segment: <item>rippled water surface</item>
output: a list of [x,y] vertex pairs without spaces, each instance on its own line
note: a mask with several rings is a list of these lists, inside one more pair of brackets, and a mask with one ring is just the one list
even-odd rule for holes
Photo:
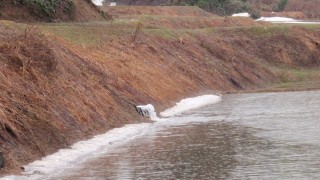
[[85,179],[89,178],[94,179],[320,179],[320,91],[313,92],[266,93],[256,94],[242,94],[226,95],[220,103],[189,112],[181,116],[154,123],[145,134],[121,146],[111,150],[99,157],[89,158],[87,162],[81,166],[67,169],[58,176],[51,179]]

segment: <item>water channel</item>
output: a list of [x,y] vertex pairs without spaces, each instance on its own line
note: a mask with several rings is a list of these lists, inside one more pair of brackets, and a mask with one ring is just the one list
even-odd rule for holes
[[225,95],[220,103],[215,104],[199,109],[193,110],[176,117],[153,123],[143,135],[137,137],[122,145],[107,151],[97,157],[89,158],[86,162],[79,166],[67,168],[57,175],[52,176],[48,179],[171,179],[320,179],[320,91],[310,91],[308,92],[266,93],[248,94],[239,94]]

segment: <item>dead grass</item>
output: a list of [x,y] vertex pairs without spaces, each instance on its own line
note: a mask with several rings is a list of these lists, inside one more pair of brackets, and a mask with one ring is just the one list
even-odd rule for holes
[[[55,70],[57,65],[57,61],[54,53],[50,44],[46,38],[40,33],[39,29],[33,26],[29,26],[23,30],[25,31],[20,31],[15,28],[7,28],[1,29],[0,34],[0,62],[26,79],[37,82],[40,77],[38,76],[48,76],[51,72]],[[8,136],[21,141],[22,137],[26,138],[24,133],[19,129],[25,129],[31,134],[33,134],[32,128],[26,121],[22,121],[17,119],[11,118],[2,118],[0,121],[0,129],[2,129],[0,133],[0,139]],[[11,113],[18,113],[15,110],[3,107],[1,107],[0,115],[3,117],[5,116],[4,111],[8,111]],[[1,74],[2,75],[1,79],[9,84],[13,84],[8,80],[6,80],[5,75]],[[1,84],[4,86],[6,84]],[[28,138],[32,138],[32,136]]]
[[159,15],[164,16],[162,15],[169,16],[193,16],[204,17],[208,17],[217,16],[203,10],[198,7],[194,6],[118,6],[114,7],[104,6],[103,5],[102,10],[107,12],[113,16],[117,18],[130,15],[130,16],[135,15]]
[[53,1],[51,2],[55,4],[47,4],[29,3],[29,1],[20,1],[5,0],[0,2],[0,7],[1,11],[0,15],[0,19],[11,20],[17,22],[34,22],[32,23],[41,22],[79,22],[97,20],[103,21],[113,19],[107,12],[103,12],[97,7],[89,0]]
[[[67,146],[80,139],[84,139],[125,123],[142,121],[132,105],[153,103],[160,111],[172,105],[179,99],[214,91],[235,91],[269,87],[275,85],[294,82],[301,83],[311,80],[317,81],[319,77],[318,69],[319,31],[316,27],[306,28],[287,26],[279,27],[267,26],[267,30],[262,27],[207,26],[203,28],[196,26],[192,28],[174,28],[149,26],[144,22],[141,29],[137,25],[140,20],[116,19],[112,22],[62,23],[34,25],[38,28],[32,28],[10,22],[0,22],[1,33],[0,50],[0,147],[7,147],[2,150],[11,163],[10,168],[17,167]],[[280,61],[285,56],[291,64]],[[278,69],[271,69],[279,64],[284,66]],[[226,19],[226,24],[231,23],[230,19]],[[315,69],[306,69],[311,66]],[[304,54],[300,56],[293,53]],[[224,17],[218,20],[224,21]]]
[[320,1],[318,0],[289,0],[287,5],[286,6],[285,11],[299,11],[304,13],[309,18],[315,19],[319,19],[320,15]]
[[277,67],[270,67],[270,68],[275,75],[280,78],[281,83],[295,83],[307,81],[309,82],[312,81],[320,81],[320,72],[319,68],[315,67],[316,68],[295,68],[283,67],[279,66]]
[[57,65],[57,61],[54,53],[52,49],[49,44],[48,40],[39,32],[39,29],[33,26],[30,26],[25,28],[23,32],[18,31],[12,28],[4,29],[6,30],[1,31],[0,36],[1,40],[0,45],[0,53],[4,61],[9,67],[13,69],[17,72],[23,74],[30,75],[35,79],[37,79],[35,70],[43,74],[47,74],[54,70]]
[[137,23],[138,22],[121,22],[115,21],[114,23],[108,22],[102,22],[80,23],[62,23],[42,25],[40,27],[42,30],[54,36],[58,36],[74,44],[79,45],[85,48],[95,48],[103,46],[104,42],[109,40],[113,38],[133,36]]
[[127,16],[122,19],[125,20],[134,20],[139,21],[144,24],[145,28],[154,28],[152,29],[159,28],[184,29],[194,29],[210,27],[232,27],[249,26],[253,26],[258,25],[263,23],[259,22],[255,22],[250,18],[228,17],[211,17],[179,16],[175,16],[143,15],[137,15],[133,16]]

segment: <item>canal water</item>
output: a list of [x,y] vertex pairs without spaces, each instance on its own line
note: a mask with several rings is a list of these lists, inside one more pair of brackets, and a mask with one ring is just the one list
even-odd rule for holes
[[[198,109],[189,111],[178,116],[162,119],[157,122],[125,127],[110,134],[116,134],[111,138],[106,135],[99,136],[93,140],[76,145],[68,156],[62,155],[63,159],[68,162],[66,166],[56,159],[59,154],[31,164],[25,167],[31,169],[25,176],[12,177],[8,179],[64,179],[68,180],[89,179],[233,179],[320,179],[320,91],[311,91],[307,92],[262,93],[252,94],[235,94],[223,96],[221,102]],[[87,152],[76,161],[72,160],[75,152]],[[87,146],[95,146],[101,143],[105,145],[90,151],[86,150]],[[60,154],[65,154],[63,150]],[[129,136],[124,135],[128,132]]]
[[308,92],[266,93],[250,94],[234,94],[224,96],[221,102],[197,110],[193,110],[176,117],[153,123],[144,134],[120,146],[110,150],[97,157],[90,158],[80,166],[67,168],[56,176],[51,176],[51,179],[174,179],[320,179],[320,91],[310,91]]

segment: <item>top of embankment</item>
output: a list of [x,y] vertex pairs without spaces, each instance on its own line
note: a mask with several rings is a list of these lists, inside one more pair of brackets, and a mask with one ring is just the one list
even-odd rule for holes
[[100,7],[102,11],[106,12],[112,16],[116,21],[127,22],[140,22],[144,27],[153,28],[160,28],[183,29],[194,29],[210,27],[219,27],[252,26],[256,25],[261,24],[261,22],[257,22],[248,17],[232,17],[228,16],[224,17],[213,14],[205,11],[198,7],[194,6],[119,6],[111,7],[107,5]]
[[111,7],[106,5],[101,8],[105,11],[106,11],[112,15],[118,16],[139,15],[152,15],[171,16],[191,16],[206,17],[210,17],[217,16],[215,15],[195,6],[121,6]]

